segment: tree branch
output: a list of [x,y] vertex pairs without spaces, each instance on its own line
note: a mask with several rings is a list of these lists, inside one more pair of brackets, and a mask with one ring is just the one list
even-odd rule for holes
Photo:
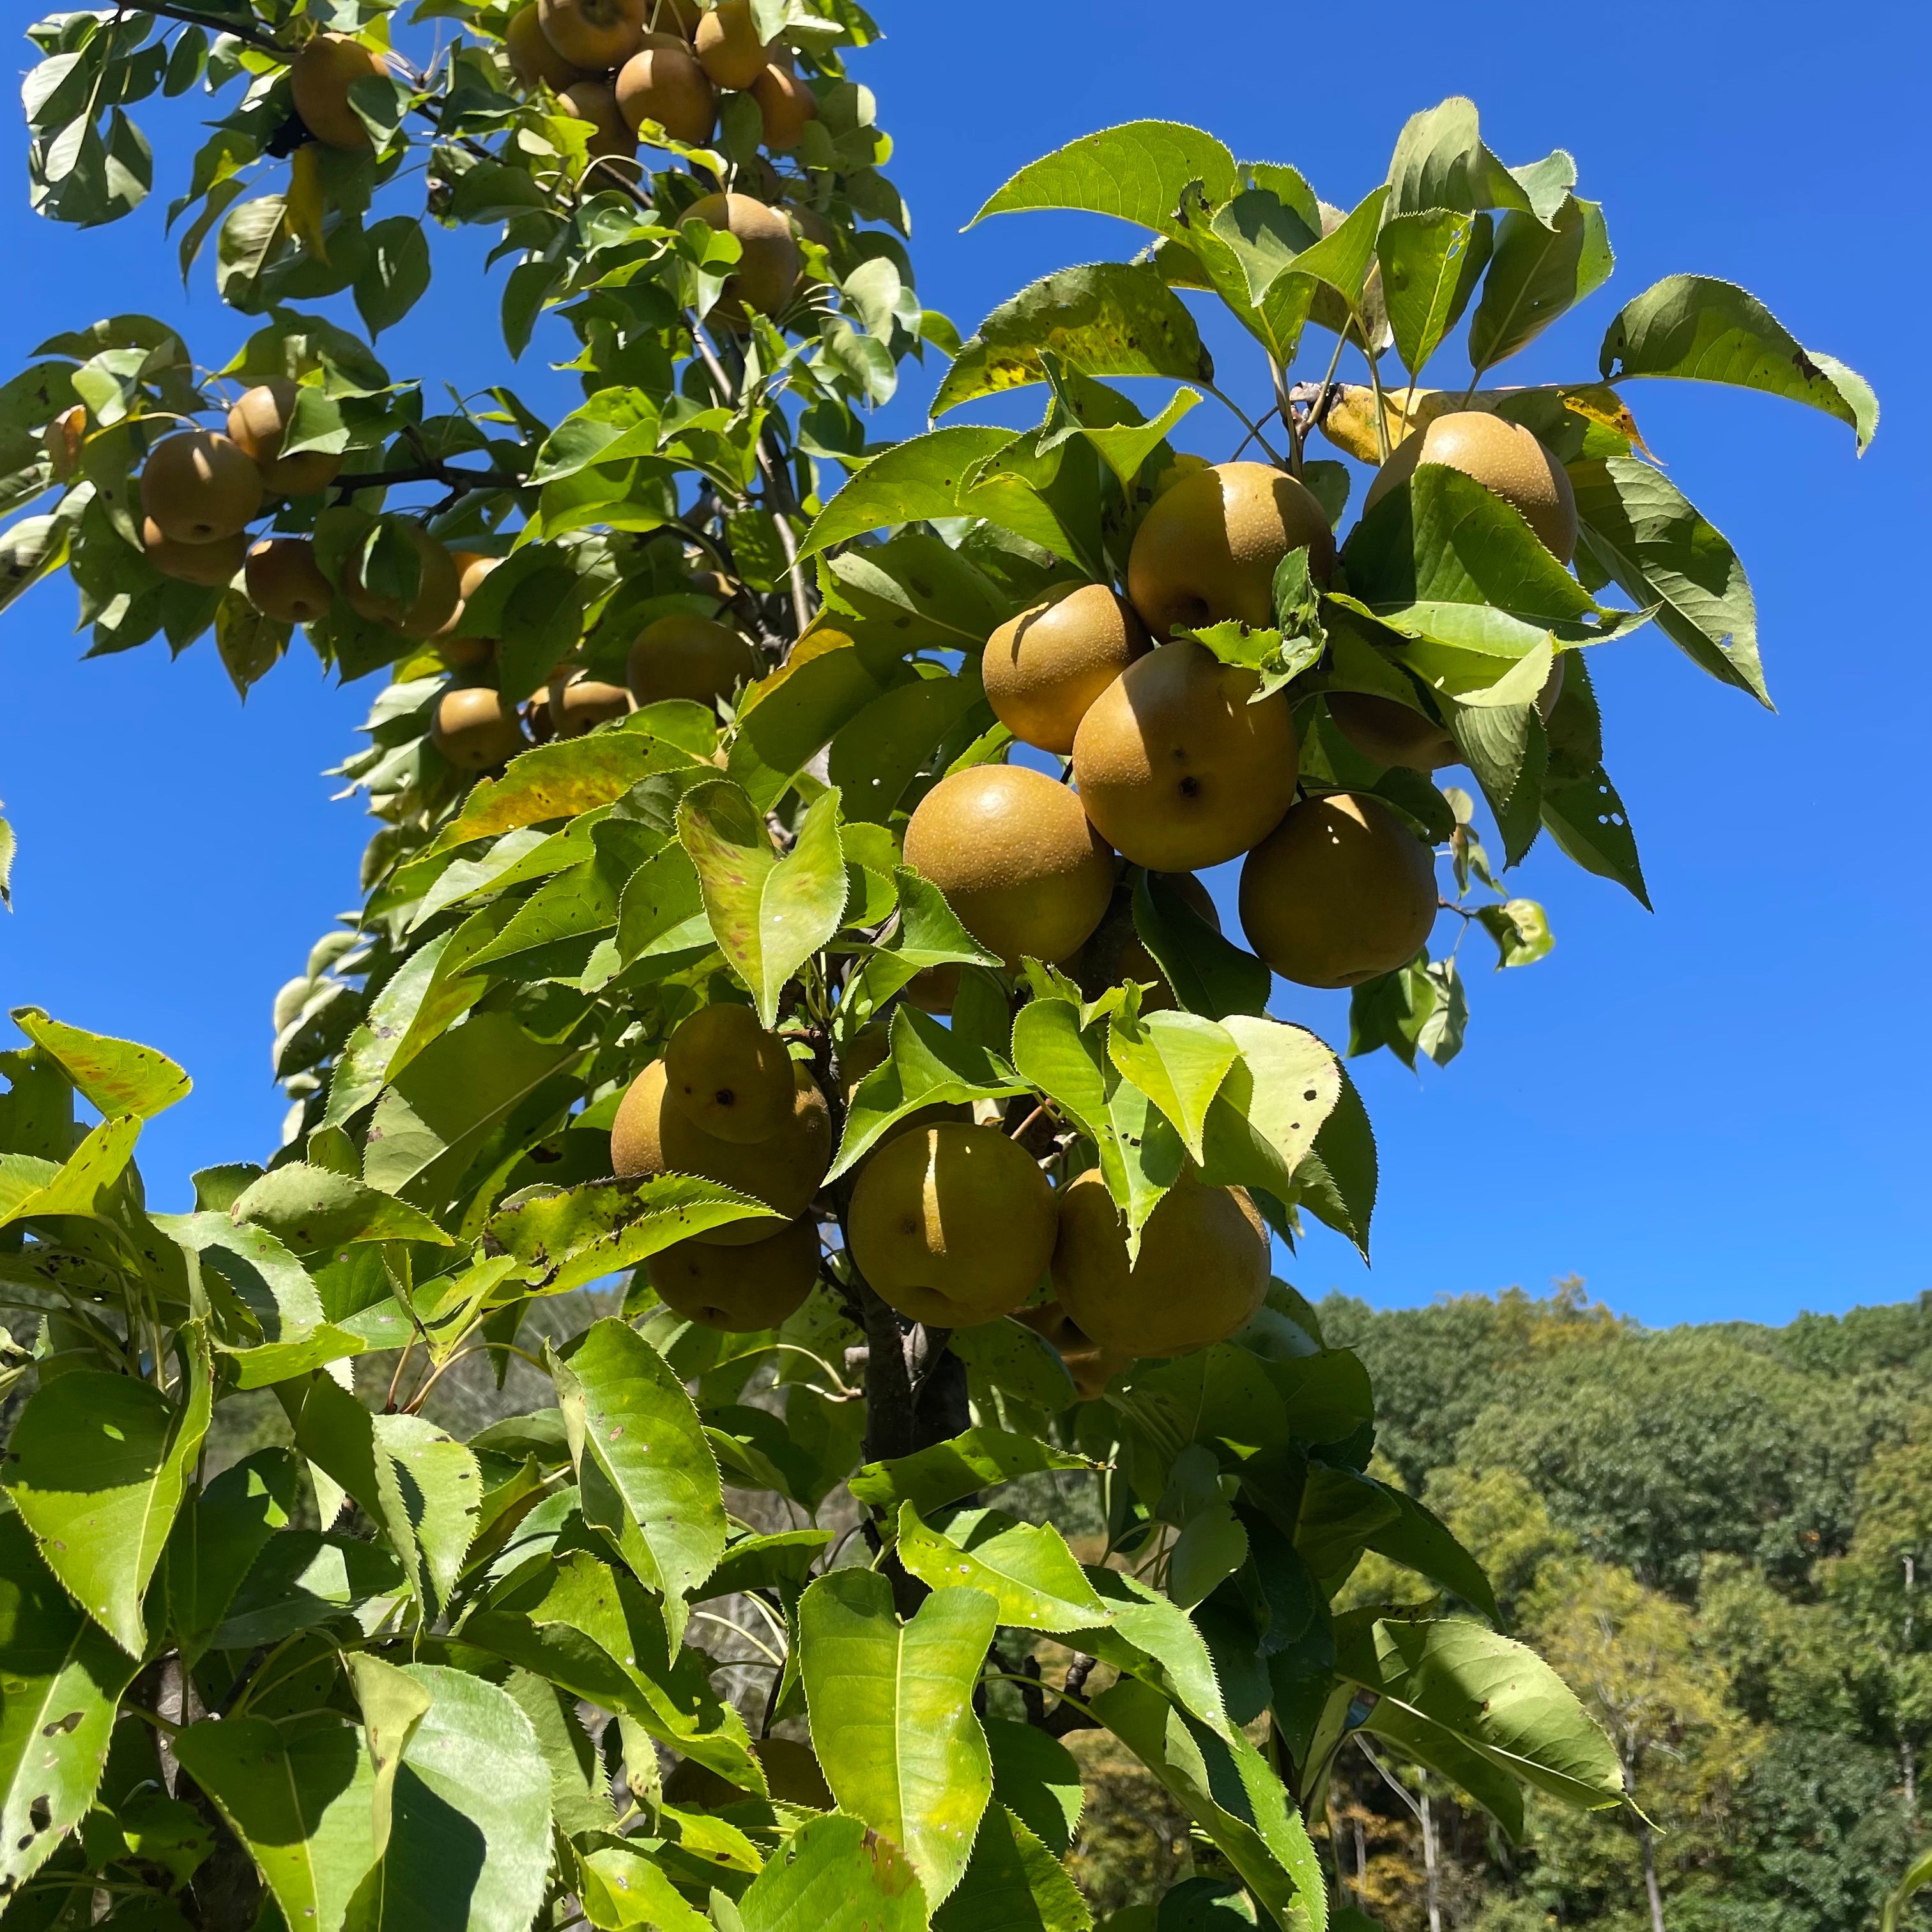
[[437,482],[460,494],[487,489],[524,488],[529,479],[515,472],[498,470],[481,472],[460,468],[432,459],[416,466],[387,471],[349,473],[338,476],[328,487],[339,494],[347,494],[365,489],[428,482]]
[[296,51],[272,39],[236,26],[232,21],[176,4],[160,4],[160,0],[140,0],[139,10],[200,28],[234,39],[260,52],[269,54],[286,62],[293,60]]

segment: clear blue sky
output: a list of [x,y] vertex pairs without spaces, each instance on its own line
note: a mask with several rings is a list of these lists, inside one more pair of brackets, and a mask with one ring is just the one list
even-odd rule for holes
[[[1846,359],[1876,385],[1886,416],[1862,463],[1840,424],[1789,405],[1714,388],[1634,385],[1630,395],[1651,445],[1750,568],[1776,717],[1703,678],[1654,632],[1593,652],[1613,771],[1641,841],[1656,916],[1539,848],[1516,877],[1549,908],[1558,944],[1543,965],[1498,977],[1472,949],[1473,1021],[1465,1055],[1417,1080],[1382,1055],[1356,1068],[1382,1135],[1383,1191],[1372,1272],[1319,1231],[1288,1271],[1309,1292],[1337,1286],[1392,1304],[1580,1273],[1595,1294],[1649,1322],[1790,1316],[1911,1296],[1930,1286],[1927,1050],[1916,996],[1928,939],[1924,769],[1932,680],[1917,570],[1927,560],[1926,239],[1920,165],[1932,12],[1902,0],[1861,7],[1834,26],[1790,4],[1630,4],[1615,15],[1507,0],[1474,11],[1395,0],[1370,18],[1243,0],[1194,11],[1133,0],[1070,0],[998,14],[912,0],[876,0],[888,40],[858,63],[898,143],[891,172],[913,205],[922,294],[965,326],[1037,274],[1136,246],[1132,230],[1071,216],[1009,217],[959,234],[978,202],[1022,162],[1094,128],[1154,116],[1208,126],[1244,158],[1293,161],[1328,200],[1350,205],[1376,182],[1405,116],[1454,92],[1477,98],[1489,142],[1513,164],[1568,146],[1606,214],[1619,262],[1610,288],[1516,364],[1518,380],[1593,374],[1598,340],[1618,304],[1667,272],[1700,270],[1749,286],[1806,343]],[[14,916],[0,920],[0,998],[152,1042],[190,1067],[196,1092],[149,1130],[142,1160],[158,1204],[182,1206],[189,1169],[272,1146],[282,1107],[268,1076],[268,1003],[334,913],[352,905],[365,823],[320,774],[349,747],[370,688],[332,688],[301,649],[240,708],[207,639],[171,665],[163,646],[82,664],[64,578],[0,616],[14,724],[0,746],[0,796],[21,840]],[[130,221],[88,235],[54,228],[27,212],[22,162],[0,208],[4,370],[55,330],[137,308],[175,320],[205,362],[223,361],[246,328],[218,307],[204,266],[184,298],[160,224],[185,158],[164,152],[159,191]],[[439,240],[440,288],[382,346],[391,364],[474,387],[501,370],[494,310],[464,272],[483,252],[468,238]],[[1300,993],[1281,1010],[1341,1038],[1344,996]],[[1235,440],[1205,405],[1180,439],[1218,460]],[[532,398],[560,406],[541,334],[518,380]],[[1252,399],[1263,374],[1222,334],[1222,381]],[[908,434],[918,416],[896,404],[879,433]]]

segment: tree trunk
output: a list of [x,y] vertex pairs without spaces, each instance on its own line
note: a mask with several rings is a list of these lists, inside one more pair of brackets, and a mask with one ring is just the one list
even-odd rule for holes
[[1639,1826],[1639,1835],[1642,1863],[1653,1932],[1667,1932],[1655,1859],[1654,1834],[1647,1826]]

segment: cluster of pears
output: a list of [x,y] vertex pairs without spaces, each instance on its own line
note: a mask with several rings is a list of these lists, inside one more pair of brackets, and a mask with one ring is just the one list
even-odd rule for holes
[[[1251,1319],[1262,1305],[1268,1281],[1269,1238],[1246,1192],[1184,1178],[1156,1206],[1130,1262],[1124,1226],[1096,1171],[1055,1190],[1030,1154],[997,1124],[976,1120],[965,1106],[934,1105],[895,1123],[860,1163],[846,1221],[853,1263],[884,1300],[905,1318],[947,1328],[978,1325],[1018,1312],[1061,1351],[1082,1394],[1091,1396],[1129,1360],[1182,1353],[1226,1337]],[[765,1220],[740,1222],[689,1236],[652,1258],[649,1278],[663,1301],[687,1319],[722,1330],[748,1330],[777,1325],[801,1306],[819,1274],[820,1247],[812,1204],[831,1159],[830,1114],[808,1069],[745,1006],[727,1003],[702,1008],[674,1030],[662,1058],[646,1066],[624,1094],[612,1130],[613,1168],[622,1178],[698,1174],[760,1199],[787,1221],[776,1234]],[[839,1072],[847,1099],[890,1050],[887,1024],[878,1020],[854,1039]],[[1027,1306],[1049,1274],[1054,1299]]]
[[[749,0],[725,0],[704,11],[692,0],[532,0],[510,19],[505,41],[512,68],[525,86],[548,86],[573,116],[592,124],[591,155],[622,159],[635,154],[640,130],[652,123],[686,146],[706,142],[716,125],[718,90],[747,93],[758,107],[763,145],[775,153],[796,148],[818,110],[814,94],[796,72],[788,49],[760,39]],[[766,200],[736,191],[705,195],[682,215],[736,236],[743,253],[714,314],[722,326],[742,328],[750,310],[776,316],[788,304],[799,279],[800,258],[792,224]],[[776,200],[776,180],[766,167]]]
[[[1298,798],[1298,736],[1287,698],[1278,692],[1252,703],[1258,677],[1172,632],[1234,619],[1254,628],[1270,624],[1274,571],[1290,551],[1304,550],[1315,581],[1329,581],[1336,554],[1326,513],[1300,481],[1260,463],[1184,464],[1149,509],[1130,550],[1126,596],[1101,583],[1062,587],[993,633],[981,664],[993,711],[1018,740],[1068,759],[1072,788],[1017,765],[974,766],[945,778],[918,803],[904,832],[906,861],[940,886],[968,929],[1012,970],[1024,956],[1072,963],[1102,920],[1114,893],[1114,854],[1153,872],[1180,876],[1243,856],[1239,903],[1243,928],[1257,953],[1282,977],[1318,988],[1351,987],[1401,966],[1425,944],[1438,908],[1432,853],[1375,796],[1340,791]],[[1457,467],[1516,507],[1552,551],[1567,563],[1576,538],[1575,507],[1564,472],[1528,430],[1490,414],[1444,414],[1400,447],[1376,478],[1368,506],[1407,485],[1420,463]],[[1454,742],[1436,721],[1389,699],[1339,693],[1328,700],[1336,726],[1376,763],[1428,771],[1460,760]],[[1558,691],[1555,676],[1542,695],[1546,712]]]

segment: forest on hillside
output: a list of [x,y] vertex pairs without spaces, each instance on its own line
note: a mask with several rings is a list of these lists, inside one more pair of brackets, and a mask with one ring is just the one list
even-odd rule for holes
[[[1932,1297],[1772,1328],[1742,1322],[1648,1331],[1590,1303],[1575,1281],[1540,1300],[1517,1291],[1392,1312],[1335,1295],[1319,1305],[1325,1340],[1360,1353],[1378,1392],[1378,1464],[1437,1510],[1489,1568],[1510,1628],[1550,1658],[1612,1732],[1642,1815],[1573,1813],[1532,1802],[1517,1846],[1460,1793],[1357,1748],[1345,1754],[1330,1804],[1330,1844],[1344,1895],[1391,1932],[1538,1932],[1556,1926],[1618,1932],[1864,1932],[1932,1825],[1918,1790],[1932,1732]],[[1352,1586],[1364,1602],[1412,1595],[1415,1580],[1371,1555]]]

